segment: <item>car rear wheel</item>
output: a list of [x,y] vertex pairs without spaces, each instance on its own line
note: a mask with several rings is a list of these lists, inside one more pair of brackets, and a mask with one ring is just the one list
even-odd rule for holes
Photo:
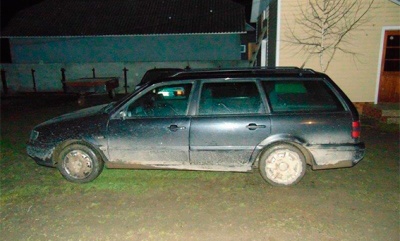
[[262,176],[266,181],[273,185],[278,186],[286,186],[295,184],[299,182],[304,175],[306,170],[306,163],[304,155],[299,149],[292,145],[288,144],[279,144],[272,147],[268,149],[261,155],[259,168]]
[[100,175],[104,167],[104,163],[100,157],[96,153],[93,149],[85,145],[76,143],[67,146],[61,151],[58,160],[57,167],[63,177],[69,181],[77,183],[84,183],[89,182],[93,180]]

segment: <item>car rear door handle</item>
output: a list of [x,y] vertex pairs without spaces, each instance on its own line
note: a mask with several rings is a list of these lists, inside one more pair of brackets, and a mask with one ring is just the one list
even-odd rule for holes
[[248,128],[250,130],[255,130],[259,128],[266,128],[266,125],[258,125],[255,123],[251,123],[247,125],[246,128]]
[[174,125],[170,125],[168,128],[170,131],[175,132],[179,130],[183,130],[187,128],[183,126]]

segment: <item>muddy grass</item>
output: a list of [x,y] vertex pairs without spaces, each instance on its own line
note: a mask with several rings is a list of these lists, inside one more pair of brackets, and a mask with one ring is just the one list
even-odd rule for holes
[[[399,137],[398,126],[382,125],[369,120],[364,121],[362,136],[367,145],[367,156],[354,168],[323,171],[308,171],[300,183],[292,187],[276,188],[265,183],[257,172],[251,174],[178,171],[105,170],[94,182],[83,185],[72,184],[64,180],[56,169],[38,166],[26,155],[25,146],[31,128],[44,120],[66,112],[80,108],[71,97],[37,99],[2,99],[1,120],[1,166],[0,231],[2,240],[272,240],[400,240],[399,193]],[[89,98],[86,106],[107,101],[101,98]]]

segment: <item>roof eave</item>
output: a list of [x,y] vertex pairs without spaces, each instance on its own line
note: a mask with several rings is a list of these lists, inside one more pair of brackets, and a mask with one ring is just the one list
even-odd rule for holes
[[131,37],[150,36],[154,37],[161,36],[173,36],[194,35],[222,35],[241,34],[245,34],[248,32],[244,31],[236,31],[232,32],[220,32],[200,33],[173,33],[159,34],[161,33],[153,34],[132,34],[112,35],[69,35],[49,36],[0,36],[0,38],[75,38],[96,37]]

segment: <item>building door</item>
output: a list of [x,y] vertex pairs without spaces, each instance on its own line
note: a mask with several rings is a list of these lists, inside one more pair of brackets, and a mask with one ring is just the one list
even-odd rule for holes
[[386,31],[385,34],[384,39],[383,54],[382,58],[380,79],[378,99],[379,103],[385,102],[389,102],[396,103],[400,102],[400,44],[400,30],[396,30],[394,31]]

